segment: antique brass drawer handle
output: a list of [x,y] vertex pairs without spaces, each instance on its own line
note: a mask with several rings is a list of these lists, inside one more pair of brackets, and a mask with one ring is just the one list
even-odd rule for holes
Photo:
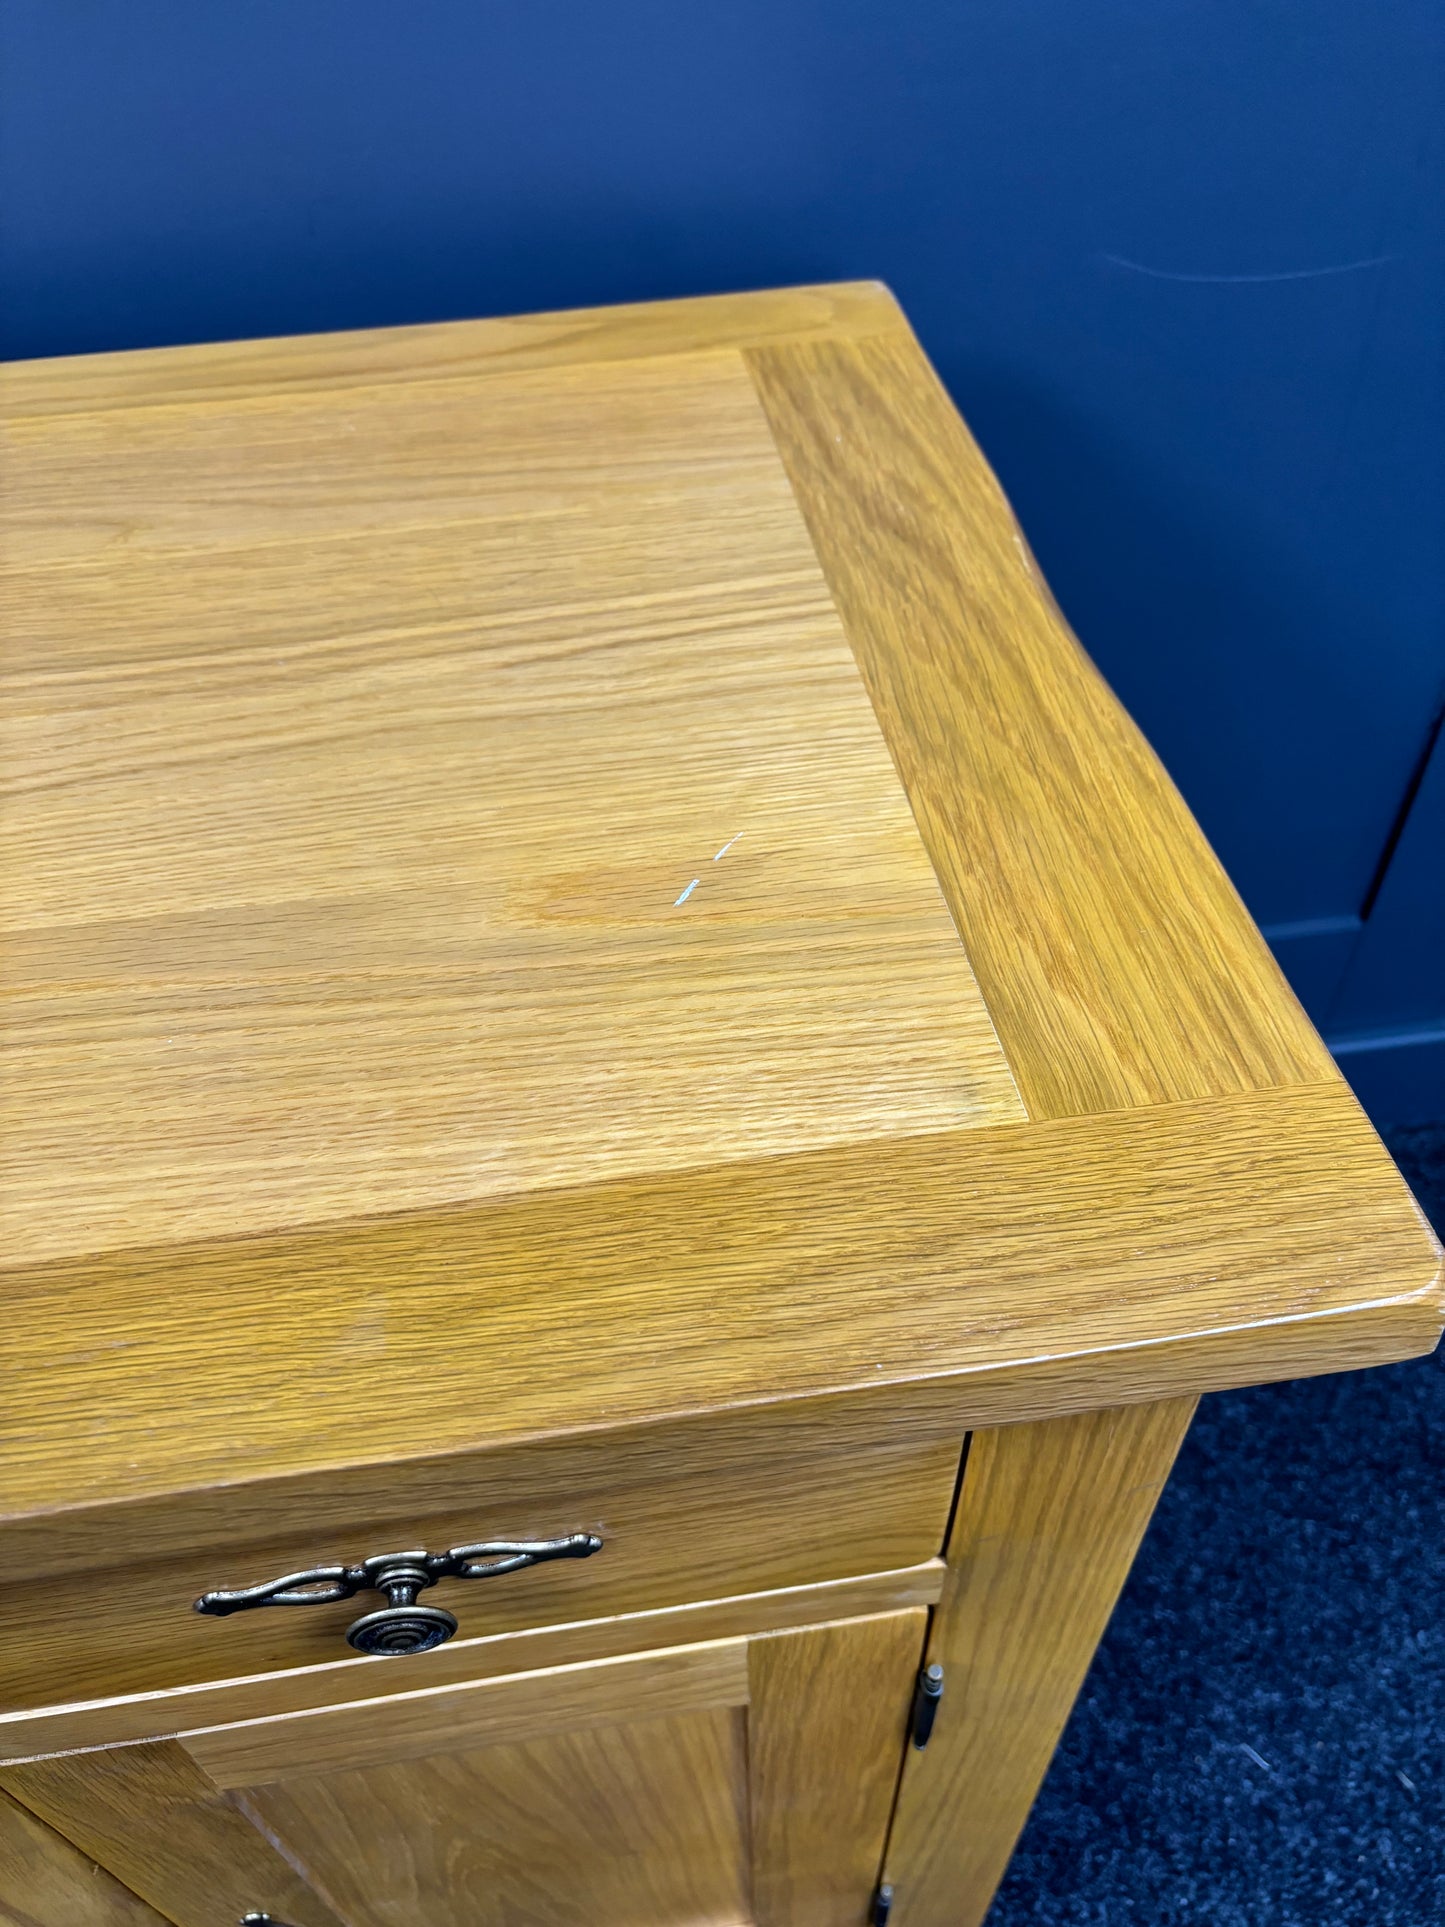
[[347,1630],[348,1644],[366,1654],[392,1656],[424,1652],[452,1638],[459,1622],[446,1610],[416,1604],[418,1593],[443,1578],[487,1578],[554,1559],[587,1557],[601,1549],[604,1541],[593,1533],[578,1533],[548,1541],[485,1543],[454,1548],[435,1554],[419,1551],[373,1556],[356,1565],[320,1566],[244,1589],[207,1591],[193,1603],[196,1612],[219,1617],[255,1607],[334,1603],[371,1589],[385,1594],[389,1604],[356,1620]]

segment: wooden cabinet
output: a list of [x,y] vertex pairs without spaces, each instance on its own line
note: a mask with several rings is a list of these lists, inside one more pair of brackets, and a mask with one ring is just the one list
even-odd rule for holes
[[[863,284],[601,312],[22,365],[6,372],[0,848],[0,1267],[8,1367],[0,1450],[0,1900],[19,1927],[227,1927],[251,1913],[299,1927],[564,1927],[570,1922],[782,1927],[979,1923],[1202,1390],[1404,1358],[1435,1343],[1442,1316],[1438,1249],[1167,779],[1061,623],[997,488],[885,290]],[[942,1668],[941,1710],[922,1750],[909,1712],[922,1665]]]

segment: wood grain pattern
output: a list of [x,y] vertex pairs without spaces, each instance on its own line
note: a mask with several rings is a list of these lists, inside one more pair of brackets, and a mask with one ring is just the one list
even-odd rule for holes
[[747,357],[936,869],[961,928],[1031,1116],[1049,1117],[1215,1096],[1334,1076],[1328,1056],[1162,767],[1076,643],[1044,586],[994,478],[914,341],[903,327],[884,338],[764,346]]
[[[224,1511],[232,1482],[295,1477],[332,1466],[435,1455],[680,1413],[854,1390],[901,1415],[956,1374],[950,1422],[960,1429],[991,1402],[994,1419],[1025,1411],[1032,1384],[1043,1400],[1099,1402],[1115,1368],[1135,1399],[1294,1372],[1408,1356],[1432,1346],[1442,1318],[1438,1247],[1375,1135],[1340,1084],[948,1135],[497,1203],[485,1210],[56,1265],[6,1277],[12,1379],[4,1413],[11,1513],[67,1512],[74,1531],[106,1526],[84,1503],[172,1490],[174,1532]],[[425,1411],[414,1428],[378,1426],[396,1383],[426,1386]],[[576,1369],[578,1333],[586,1332],[587,1370]]]
[[0,1923],[5,1927],[167,1927],[159,1915],[67,1841],[6,1795],[0,1792]]
[[[1444,1310],[1438,1248],[1163,772],[1067,631],[985,466],[884,290],[866,286],[29,366],[6,375],[0,693],[0,1265],[12,1366],[0,1426],[0,1646],[23,1653],[0,1743],[44,1753],[0,1770],[13,1796],[180,1927],[265,1908],[298,1927],[509,1927],[520,1919],[702,1927],[767,1927],[842,1927],[860,1918],[879,1863],[924,1615],[911,1565],[936,1551],[962,1430],[974,1437],[934,1636],[953,1709],[906,1771],[891,1854],[912,1922],[980,1920],[1201,1388],[1403,1358],[1434,1344]],[[383,1675],[331,1657],[352,1608],[204,1623],[187,1611],[200,1587],[401,1544],[600,1528],[607,1555],[448,1600],[482,1636]],[[903,1604],[905,1611],[794,1630],[805,1613]]]
[[[923,1429],[1405,1355],[1428,1346],[1441,1315],[1434,1248],[1169,787],[1049,606],[995,488],[883,291],[867,286],[429,331],[112,357],[20,371],[9,381],[7,742],[1,926],[14,1066],[0,1102],[7,1302],[17,1340],[2,1549],[73,1570],[144,1549],[222,1543],[275,1507],[278,1534],[401,1511],[382,1491],[448,1490],[513,1450],[605,1451],[600,1434],[687,1422],[811,1398],[847,1429],[853,1404]],[[1028,1127],[937,885],[940,877],[1025,1083]],[[381,1435],[396,1383],[425,1389]]]
[[1187,1398],[978,1433],[971,1440],[958,1511],[948,1550],[949,1577],[932,1625],[928,1654],[945,1667],[945,1702],[927,1750],[908,1752],[887,1858],[909,1927],[980,1927],[1194,1412],[1196,1400]]
[[242,1723],[188,1734],[183,1746],[214,1784],[224,1789],[262,1785],[302,1776],[512,1742],[564,1729],[648,1719],[714,1707],[746,1705],[748,1694],[747,1640],[733,1639],[567,1665],[455,1687],[433,1687],[330,1709]]
[[878,1876],[898,1775],[899,1758],[913,1686],[922,1654],[928,1614],[916,1611],[759,1638],[748,1645],[750,1704],[748,1717],[754,1901],[758,1927],[853,1927],[864,1918]]
[[270,1912],[290,1927],[353,1927],[333,1911],[309,1875],[270,1844],[238,1808],[220,1795],[178,1745],[163,1743],[0,1768],[0,1785],[179,1927],[217,1927],[252,1911]]
[[[148,1892],[180,1927],[203,1927],[235,1902],[238,1880],[271,1894],[257,1850],[275,1854],[350,1927],[404,1927],[611,1918],[675,1927],[748,1919],[752,1877],[773,1897],[760,1917],[779,1926],[845,1919],[839,1895],[858,1907],[860,1854],[877,1856],[894,1782],[891,1751],[831,1778],[819,1763],[841,1744],[871,1748],[886,1726],[896,1726],[927,1618],[918,1608],[763,1640],[754,1669],[742,1639],[562,1668],[289,1718],[258,1720],[190,1735],[184,1745],[128,1747],[6,1769],[5,1781],[79,1840],[102,1843],[112,1867],[144,1866]],[[771,1803],[757,1872],[750,1875],[749,1774],[761,1775]],[[726,1709],[745,1705],[756,1683],[760,1711],[745,1754],[742,1722]],[[131,1822],[127,1841],[115,1839],[121,1815]],[[803,1890],[817,1866],[816,1895]]]
[[22,424],[7,461],[0,936],[4,950],[1,1230],[6,1264],[392,1212],[1022,1115],[1017,1098],[747,377],[733,354],[396,388],[204,409],[123,410]]
[[135,406],[177,407],[427,381],[471,380],[481,375],[625,359],[648,359],[790,339],[864,335],[899,326],[899,309],[883,284],[867,280],[668,301],[433,324],[25,361],[0,368],[0,413],[13,419]]
[[290,1871],[286,1916],[304,1927],[336,1915],[350,1927],[485,1927],[494,1922],[620,1919],[667,1927],[756,1920],[763,1927],[844,1927],[858,1917],[876,1874],[896,1782],[898,1743],[928,1619],[917,1607],[802,1630],[639,1654],[195,1732],[179,1743],[130,1746],[4,1768],[0,1778],[35,1810],[122,1874],[181,1927],[199,1927],[251,1905],[279,1912],[274,1860]]
[[[648,1504],[686,1510],[690,1484],[736,1484],[738,1493],[830,1480],[835,1459],[868,1459],[881,1483],[891,1483],[875,1452],[908,1452],[887,1399],[842,1397],[732,1408],[553,1434],[495,1446],[482,1439],[468,1451],[363,1460],[261,1481],[227,1482],[213,1506],[172,1493],[0,1520],[0,1551],[7,1575],[50,1576],[210,1550],[227,1557],[237,1549],[285,1541],[314,1544],[319,1529],[338,1547],[381,1536],[394,1543],[421,1522],[453,1517],[472,1533],[480,1510],[493,1517],[531,1515],[527,1536],[545,1536],[573,1506],[613,1505],[625,1495],[651,1494]],[[917,1447],[946,1442],[956,1448],[962,1430],[944,1410],[930,1410],[909,1436]]]
[[321,1868],[349,1927],[594,1927],[602,1921],[636,1927],[733,1927],[749,1919],[742,1714],[717,1710],[635,1724],[552,1734],[526,1743],[286,1782],[239,1796],[260,1824],[304,1863]]
[[442,1687],[611,1657],[930,1605],[940,1596],[945,1568],[941,1558],[914,1567],[721,1599],[692,1601],[682,1606],[454,1641],[426,1656],[423,1673],[382,1660],[345,1659],[328,1664],[116,1698],[55,1705],[0,1715],[0,1762],[179,1736],[198,1729],[350,1704],[358,1695],[387,1697],[413,1690],[419,1678],[429,1687]]
[[[464,1505],[448,1512],[375,1519],[354,1527],[338,1522],[323,1499],[304,1533],[276,1534],[167,1558],[133,1544],[128,1565],[97,1569],[97,1546],[86,1569],[46,1581],[47,1612],[37,1625],[32,1584],[0,1585],[0,1710],[138,1693],[342,1661],[358,1681],[375,1677],[377,1663],[350,1652],[344,1634],[366,1602],[252,1612],[220,1620],[194,1614],[191,1601],[210,1588],[247,1586],[321,1563],[348,1564],[385,1550],[419,1545],[434,1549],[488,1539],[527,1539],[594,1530],[605,1545],[588,1561],[549,1563],[487,1582],[443,1581],[428,1597],[455,1615],[468,1639],[815,1582],[911,1565],[940,1551],[957,1475],[960,1439],[736,1465],[723,1460],[681,1476],[579,1478],[550,1490],[494,1477],[476,1481]],[[412,1671],[388,1659],[383,1671]]]

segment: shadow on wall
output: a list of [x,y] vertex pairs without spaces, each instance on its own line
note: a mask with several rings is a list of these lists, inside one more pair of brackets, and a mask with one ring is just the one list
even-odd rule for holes
[[[1347,768],[1363,734],[1387,734],[1393,709],[1362,641],[1370,633],[1371,611],[1331,595],[1302,555],[1297,568],[1263,532],[1239,521],[1227,500],[1200,492],[1181,469],[1167,473],[1083,414],[1004,367],[969,362],[940,369],[997,469],[1055,594],[1081,640],[1163,759],[1257,919],[1267,925],[1306,916],[1331,898],[1333,877],[1346,867],[1364,891],[1391,820],[1363,821],[1348,784],[1320,786],[1321,768]],[[1329,849],[1329,874],[1312,875],[1308,850],[1281,851],[1303,791],[1321,789],[1308,827],[1310,845]]]
[[[4,325],[6,356],[48,355],[432,322],[653,300],[842,278],[832,265],[799,249],[797,230],[775,205],[758,207],[754,227],[747,208],[729,200],[681,217],[673,210],[571,196],[563,206],[481,210],[470,224],[449,204],[394,210],[318,209],[304,204],[270,212],[262,260],[227,223],[89,242],[83,254],[47,257],[42,285],[19,289]],[[96,287],[105,290],[104,313],[96,315]]]

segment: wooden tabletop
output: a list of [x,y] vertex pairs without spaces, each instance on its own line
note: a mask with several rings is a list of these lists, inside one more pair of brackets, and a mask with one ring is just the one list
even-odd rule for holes
[[432,1452],[777,1399],[956,1381],[961,1408],[1003,1417],[1406,1356],[1431,1345],[1441,1322],[1439,1251],[1164,773],[1065,629],[993,480],[885,290],[866,284],[562,315],[21,364],[5,370],[0,1248],[12,1358],[4,1503],[10,1517],[374,1458],[376,1406],[400,1383],[417,1417],[400,1449]]

